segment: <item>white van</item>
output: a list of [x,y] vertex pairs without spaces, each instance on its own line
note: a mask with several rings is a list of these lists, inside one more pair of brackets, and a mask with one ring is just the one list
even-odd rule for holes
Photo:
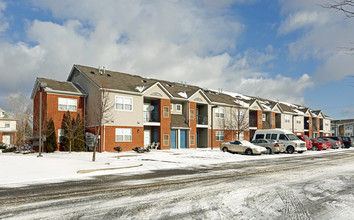
[[265,129],[263,130],[256,130],[256,131],[253,137],[253,140],[258,139],[267,139],[276,140],[279,142],[284,143],[286,148],[286,152],[291,154],[295,152],[302,153],[307,150],[306,146],[306,142],[302,141],[290,131],[283,129]]

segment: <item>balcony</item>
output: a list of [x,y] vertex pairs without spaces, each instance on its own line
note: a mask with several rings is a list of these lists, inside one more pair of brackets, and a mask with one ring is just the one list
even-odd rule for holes
[[200,125],[208,125],[208,116],[206,115],[198,115],[197,118],[197,124]]
[[159,119],[159,112],[155,111],[149,112],[151,111],[144,111],[143,118],[144,122],[157,122],[161,121]]

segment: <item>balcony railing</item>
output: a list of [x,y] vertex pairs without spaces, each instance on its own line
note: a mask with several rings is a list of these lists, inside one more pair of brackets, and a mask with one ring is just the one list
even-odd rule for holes
[[144,122],[159,122],[159,112],[155,111],[156,112],[152,111],[154,112],[146,111],[144,111],[144,116],[143,114],[144,120]]
[[208,116],[204,115],[198,115],[197,118],[197,124],[202,125],[208,125]]

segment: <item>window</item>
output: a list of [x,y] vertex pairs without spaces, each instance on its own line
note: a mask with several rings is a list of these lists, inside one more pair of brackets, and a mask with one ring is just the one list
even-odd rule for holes
[[329,121],[327,119],[325,122],[325,126],[329,126]]
[[169,144],[169,135],[168,134],[164,134],[163,137],[163,144],[164,146],[168,146]]
[[164,106],[163,109],[163,116],[164,118],[168,118],[169,116],[169,110],[168,106]]
[[277,140],[277,134],[272,134],[271,136],[271,140]]
[[115,136],[115,141],[118,142],[131,142],[132,140],[132,129],[130,128],[116,128],[115,133],[116,133]]
[[290,123],[290,116],[286,115],[285,118],[285,123]]
[[297,124],[301,124],[302,120],[301,121],[301,117],[297,117],[296,120],[296,121]]
[[224,131],[216,131],[216,141],[224,141]]
[[265,121],[266,121],[266,114],[262,114],[262,120]]
[[266,134],[266,138],[264,139],[270,139],[271,138],[271,134]]
[[77,99],[63,98],[58,98],[58,110],[61,111],[65,111],[76,112],[77,110]]
[[215,111],[215,117],[218,118],[224,118],[224,108],[216,108]]
[[178,112],[182,112],[182,105],[180,104],[176,104],[176,111]]
[[195,145],[195,135],[190,135],[190,145]]
[[190,119],[194,120],[195,118],[195,110],[194,109],[190,109]]
[[5,128],[10,128],[10,122],[9,121],[5,121]]
[[279,140],[287,140],[289,139],[285,136],[287,135],[282,134],[279,135]]
[[115,110],[122,111],[132,111],[133,109],[133,99],[128,97],[124,97],[116,96],[115,99]]
[[257,134],[255,138],[256,139],[264,139],[264,134]]
[[64,129],[58,129],[58,141],[59,143],[63,143],[64,141]]

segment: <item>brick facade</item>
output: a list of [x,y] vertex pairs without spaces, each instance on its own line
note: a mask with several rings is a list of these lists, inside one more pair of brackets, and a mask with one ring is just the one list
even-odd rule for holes
[[[162,150],[166,149],[170,149],[170,145],[171,145],[170,140],[171,136],[170,138],[171,133],[170,131],[171,123],[171,115],[170,113],[168,118],[166,118],[164,117],[163,112],[163,107],[167,107],[170,109],[170,100],[168,99],[160,99],[159,102],[160,121],[159,139],[160,145],[160,149]],[[164,135],[168,135],[168,145],[164,145]],[[168,111],[170,112],[172,111]]]
[[[197,126],[196,128],[197,122],[197,106],[195,102],[190,102],[189,105],[189,109],[188,113],[189,123],[190,129],[188,139],[188,146],[191,148],[196,148],[197,144]],[[191,135],[194,135],[194,145],[191,145],[189,140]],[[194,117],[195,118],[191,119],[190,114],[190,110],[194,110]]]

